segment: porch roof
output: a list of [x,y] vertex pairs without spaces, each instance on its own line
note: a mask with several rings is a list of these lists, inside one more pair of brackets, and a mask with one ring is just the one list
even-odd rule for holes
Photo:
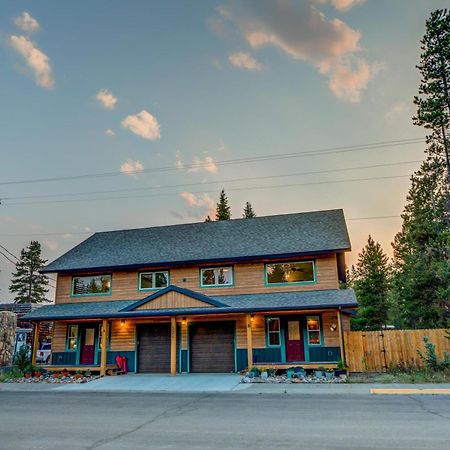
[[270,293],[211,296],[211,306],[199,307],[164,309],[133,310],[133,305],[138,306],[143,301],[129,300],[91,302],[69,303],[43,306],[25,315],[25,319],[34,321],[57,320],[118,318],[170,316],[183,315],[183,316],[234,313],[270,312],[296,310],[306,310],[355,307],[358,305],[353,289],[345,290],[330,290],[295,292],[276,292]]

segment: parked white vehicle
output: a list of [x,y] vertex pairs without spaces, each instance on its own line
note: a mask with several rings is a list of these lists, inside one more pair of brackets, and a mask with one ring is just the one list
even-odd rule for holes
[[50,363],[51,351],[51,342],[47,342],[41,344],[39,349],[37,350],[36,361],[39,363],[43,363],[48,364]]

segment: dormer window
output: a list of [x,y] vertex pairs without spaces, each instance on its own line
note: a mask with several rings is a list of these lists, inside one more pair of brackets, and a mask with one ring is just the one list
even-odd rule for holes
[[233,286],[233,267],[217,267],[215,268],[207,268],[201,269],[200,274],[200,287],[216,287]]

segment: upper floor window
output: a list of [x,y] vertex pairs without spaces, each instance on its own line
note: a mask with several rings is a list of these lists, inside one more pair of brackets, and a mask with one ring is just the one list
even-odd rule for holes
[[266,264],[266,284],[270,285],[275,284],[302,283],[315,282],[315,269],[313,261],[303,261],[299,262]]
[[139,273],[139,290],[146,290],[159,289],[166,288],[169,284],[169,271],[155,271],[151,272]]
[[111,275],[97,275],[93,276],[79,276],[73,277],[72,282],[72,296],[93,295],[109,295],[111,292]]
[[216,268],[209,268],[201,269],[200,278],[201,287],[232,286],[233,284],[233,271],[232,267],[218,267]]

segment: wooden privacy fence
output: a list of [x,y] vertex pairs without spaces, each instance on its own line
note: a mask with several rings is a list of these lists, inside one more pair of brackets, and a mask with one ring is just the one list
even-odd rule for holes
[[393,366],[407,365],[414,366],[422,366],[422,361],[417,352],[418,349],[425,353],[423,338],[426,335],[432,343],[436,346],[436,352],[439,357],[444,358],[444,352],[450,353],[450,340],[445,337],[449,330],[443,329],[428,329],[424,330],[393,330],[371,331],[345,331],[344,336],[345,340],[346,360],[349,370],[353,372],[379,372],[384,371]]

